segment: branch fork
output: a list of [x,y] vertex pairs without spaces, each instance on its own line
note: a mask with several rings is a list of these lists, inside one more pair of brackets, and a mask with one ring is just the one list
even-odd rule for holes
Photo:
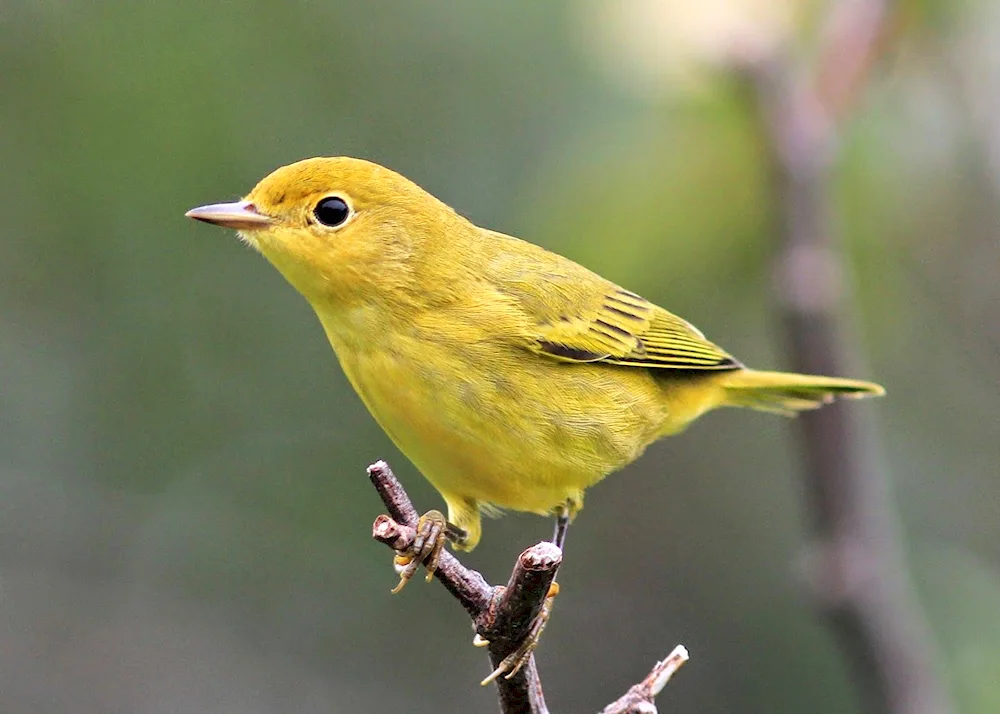
[[[548,714],[533,654],[510,672],[508,657],[527,636],[539,634],[546,621],[552,597],[557,591],[556,575],[562,560],[562,551],[552,543],[544,541],[527,548],[519,555],[506,586],[491,586],[479,572],[467,568],[450,552],[442,551],[434,576],[461,604],[470,616],[475,634],[473,643],[487,648],[493,671],[481,684],[496,683],[501,711],[505,714]],[[372,537],[397,552],[407,550],[414,542],[419,515],[401,484],[383,460],[368,467],[369,477],[389,513],[377,516],[373,525]],[[679,645],[663,662],[659,662],[650,674],[621,698],[604,709],[602,714],[656,714],[653,700],[673,674],[687,659],[687,651]]]

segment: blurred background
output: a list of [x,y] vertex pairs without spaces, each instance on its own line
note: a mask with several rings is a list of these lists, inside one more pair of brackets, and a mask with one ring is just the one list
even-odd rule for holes
[[[386,2],[180,0],[164,3],[6,0],[0,8],[0,706],[3,712],[202,712],[495,711],[495,693],[477,683],[490,669],[463,612],[439,586],[417,582],[396,598],[390,552],[370,539],[370,523],[383,508],[364,474],[367,463],[387,458],[422,511],[441,500],[375,425],[348,386],[309,307],[270,266],[227,234],[182,218],[190,206],[237,198],[276,166],[313,155],[353,154],[383,163],[410,177],[480,224],[524,237],[575,259],[691,320],[749,365],[787,367],[772,295],[773,211],[753,108],[726,66],[728,54],[786,41],[809,52],[819,6],[790,0],[718,0]],[[852,326],[859,343],[857,374],[886,384],[889,398],[857,406],[880,440],[918,596],[930,620],[950,692],[963,714],[994,713],[1000,705],[1000,243],[1000,5],[986,0],[908,0],[897,7],[892,45],[842,138],[835,199],[854,288]],[[616,698],[680,641],[694,657],[661,698],[664,712],[858,712],[857,693],[836,643],[803,595],[797,573],[804,537],[803,486],[789,423],[766,414],[716,412],[589,492],[587,507],[570,534],[560,598],[539,652],[539,666],[553,711],[593,711]],[[515,515],[486,523],[483,544],[464,561],[495,583],[505,580],[516,554],[552,531],[548,519]]]

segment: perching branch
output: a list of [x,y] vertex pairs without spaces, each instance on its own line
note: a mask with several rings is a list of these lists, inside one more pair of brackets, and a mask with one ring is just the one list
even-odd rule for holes
[[[462,565],[455,556],[445,551],[441,553],[435,576],[469,613],[476,633],[476,642],[488,641],[488,651],[494,673],[483,682],[496,681],[501,711],[505,714],[548,714],[533,654],[524,667],[510,678],[494,675],[501,662],[525,638],[542,609],[562,560],[562,553],[554,544],[542,541],[521,553],[506,586],[490,586],[481,574]],[[419,516],[405,491],[384,460],[368,467],[369,477],[391,515],[378,515],[373,525],[373,538],[398,551],[405,551],[414,541]],[[686,650],[679,646],[640,683],[631,688],[623,697],[606,708],[602,714],[656,714],[653,700],[674,673],[688,659]]]
[[[832,204],[831,171],[835,156],[838,124],[854,109],[879,55],[889,24],[890,6],[885,0],[842,0],[833,6],[824,35],[825,43],[811,68],[786,55],[776,55],[748,68],[772,174],[778,234],[776,288],[794,368],[801,372],[835,375],[849,373],[852,365],[843,317],[847,292]],[[813,529],[808,582],[816,603],[828,618],[861,684],[868,711],[889,714],[942,714],[951,710],[935,666],[929,629],[915,601],[900,543],[885,474],[876,462],[873,438],[858,422],[858,413],[842,403],[800,417],[797,425],[806,466],[807,506]]]

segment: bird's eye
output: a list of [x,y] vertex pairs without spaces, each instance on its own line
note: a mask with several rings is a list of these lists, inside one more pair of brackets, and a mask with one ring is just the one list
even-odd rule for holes
[[323,199],[317,204],[314,210],[314,214],[317,220],[324,225],[330,227],[336,227],[341,225],[346,222],[350,215],[350,207],[344,199],[336,196],[332,196]]

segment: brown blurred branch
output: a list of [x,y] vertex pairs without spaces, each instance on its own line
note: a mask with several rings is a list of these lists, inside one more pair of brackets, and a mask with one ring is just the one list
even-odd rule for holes
[[[794,368],[801,372],[836,375],[852,371],[843,317],[847,293],[832,205],[831,177],[839,125],[856,106],[883,47],[891,9],[883,0],[841,0],[832,7],[815,66],[805,67],[788,55],[775,55],[748,68],[772,174],[778,238],[776,288]],[[916,602],[901,547],[886,477],[876,462],[874,439],[857,420],[858,413],[843,402],[801,417],[797,426],[806,467],[807,506],[814,530],[807,578],[817,605],[825,612],[861,684],[868,711],[889,714],[941,714],[952,711],[936,668],[929,629]]]
[[[488,654],[495,669],[525,637],[542,608],[562,559],[562,553],[554,544],[543,541],[521,552],[506,587],[490,586],[479,572],[467,568],[450,553],[442,551],[435,576],[470,614],[477,637],[488,641]],[[390,514],[378,516],[373,525],[373,538],[398,551],[405,551],[415,539],[418,514],[401,484],[383,460],[368,467],[369,476]],[[503,676],[495,678],[501,711],[505,714],[548,714],[533,654],[527,664],[509,679]],[[602,714],[656,714],[653,700],[674,673],[687,659],[687,651],[679,646],[641,682],[633,687],[620,699],[606,708]]]

